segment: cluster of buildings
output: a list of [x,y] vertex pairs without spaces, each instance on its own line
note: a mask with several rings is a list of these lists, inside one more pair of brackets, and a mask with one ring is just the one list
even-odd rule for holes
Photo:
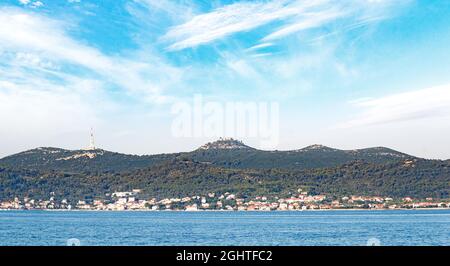
[[245,211],[304,210],[337,209],[376,209],[431,208],[450,208],[450,201],[437,201],[431,198],[423,200],[419,200],[408,197],[397,199],[388,197],[370,196],[360,196],[356,195],[337,198],[324,195],[307,195],[309,193],[300,189],[289,197],[264,196],[248,197],[239,197],[236,195],[228,192],[221,194],[217,194],[212,192],[202,196],[198,195],[192,196],[159,199],[155,198],[146,199],[142,199],[138,196],[142,191],[138,189],[130,191],[106,194],[106,199],[95,199],[90,201],[80,200],[74,203],[70,204],[67,199],[56,200],[53,192],[47,200],[38,200],[27,198],[20,199],[16,197],[16,199],[0,202],[0,210],[21,209],[42,209],[47,210],[58,209],[69,210],[73,209],[84,210],[151,210],[155,211],[160,210],[182,210],[187,211],[210,210]]

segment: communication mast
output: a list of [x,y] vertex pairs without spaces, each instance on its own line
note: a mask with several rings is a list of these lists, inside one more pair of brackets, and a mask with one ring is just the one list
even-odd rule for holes
[[90,143],[88,149],[89,150],[94,150],[96,149],[94,139],[93,128],[91,128],[90,135]]

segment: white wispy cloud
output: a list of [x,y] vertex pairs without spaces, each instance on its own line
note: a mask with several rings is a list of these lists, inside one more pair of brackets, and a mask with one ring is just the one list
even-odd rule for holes
[[259,53],[251,55],[251,57],[256,57],[254,58],[260,57],[264,57],[273,55],[275,53]]
[[234,59],[236,60],[231,60],[227,61],[227,67],[239,75],[244,77],[246,78],[250,78],[256,82],[261,79],[261,78],[258,72],[245,60],[239,59]]
[[15,56],[16,62],[18,65],[27,66],[31,66],[36,68],[47,69],[54,69],[58,67],[51,62],[52,61],[42,59],[41,57],[37,55],[32,53],[22,52],[17,52]]
[[0,24],[9,26],[0,28],[0,44],[2,48],[10,51],[19,50],[23,50],[39,52],[46,56],[80,65],[92,69],[109,69],[113,67],[113,62],[95,49],[77,42],[66,35],[61,24],[58,22],[35,14],[22,12],[10,9],[2,9],[0,16]]
[[284,37],[297,32],[317,27],[338,19],[352,17],[356,20],[363,19],[369,22],[368,18],[380,13],[380,10],[393,5],[393,3],[386,4],[386,0],[378,1],[372,1],[368,0],[356,1],[306,0],[302,1],[277,0],[268,2],[250,2],[236,3],[220,7],[209,12],[196,15],[184,23],[170,28],[168,31],[161,39],[170,43],[168,50],[180,50],[212,42],[238,32],[244,32],[257,28],[275,21],[283,22],[280,27],[274,27],[273,31],[263,38],[263,41],[272,40]]
[[38,8],[44,6],[44,3],[41,1],[22,0],[19,0],[19,3],[25,6],[30,6],[32,8]]
[[288,17],[297,14],[309,6],[317,5],[320,1],[305,1],[294,6],[288,5],[286,1],[276,1],[268,3],[254,2],[237,3],[218,8],[211,12],[198,15],[185,23],[172,28],[166,34],[162,39],[176,41],[168,47],[171,50],[178,50],[210,42],[224,37],[234,33],[250,30],[275,20]]
[[23,60],[27,59],[30,64],[46,62],[55,65],[74,65],[100,76],[102,80],[110,82],[131,93],[139,94],[142,99],[146,99],[150,102],[159,102],[165,99],[163,92],[165,87],[175,81],[180,74],[180,70],[172,67],[156,56],[149,54],[144,55],[140,54],[121,56],[107,56],[99,50],[71,37],[66,31],[72,25],[67,25],[60,21],[48,18],[35,13],[19,11],[15,9],[3,8],[0,12],[0,25],[7,25],[7,27],[0,27],[0,48],[10,53],[15,53]]
[[186,3],[178,3],[174,1],[168,0],[134,0],[134,2],[141,4],[147,7],[149,11],[153,13],[156,12],[163,12],[167,14],[172,17],[182,17],[186,18],[186,16],[189,16],[190,12],[191,6]]
[[269,42],[264,42],[266,43],[260,43],[262,44],[255,45],[247,49],[247,51],[251,51],[260,49],[269,47],[274,46],[274,44]]
[[30,3],[30,0],[19,0],[19,3],[23,5],[26,5]]
[[440,86],[407,92],[395,94],[373,99],[361,99],[353,102],[354,106],[362,109],[361,113],[351,120],[338,125],[339,128],[347,128],[376,125],[422,119],[429,119],[443,117],[450,117],[450,84],[446,84]]
[[44,3],[40,1],[36,1],[32,3],[32,7],[36,8],[44,6]]
[[322,12],[312,13],[306,14],[297,20],[297,21],[279,29],[263,38],[263,41],[275,40],[286,36],[303,30],[310,29],[323,25],[325,23],[344,16],[348,14],[348,11],[331,9],[330,10],[320,11]]

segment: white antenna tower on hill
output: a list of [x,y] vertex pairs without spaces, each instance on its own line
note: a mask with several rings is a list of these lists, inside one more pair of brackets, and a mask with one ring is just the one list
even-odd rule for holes
[[94,150],[96,149],[94,139],[93,128],[91,128],[90,137],[90,143],[88,149],[89,150]]

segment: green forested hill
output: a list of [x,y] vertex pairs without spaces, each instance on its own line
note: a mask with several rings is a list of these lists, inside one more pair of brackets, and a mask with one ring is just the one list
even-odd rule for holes
[[165,160],[175,158],[178,154],[166,154],[142,156],[117,153],[98,149],[96,150],[67,150],[56,148],[46,148],[39,148],[23,152],[6,157],[0,160],[0,165],[11,167],[18,169],[31,169],[43,171],[50,171],[52,170],[71,173],[85,173],[110,172],[115,172],[128,171],[146,167]]
[[17,196],[21,197],[26,196],[33,198],[48,198],[51,192],[55,192],[55,197],[66,198],[71,200],[101,198],[107,193],[118,191],[127,191],[133,189],[142,189],[144,197],[168,197],[204,194],[211,192],[221,193],[230,192],[246,196],[267,195],[276,195],[283,196],[295,191],[300,187],[305,188],[313,194],[332,194],[337,196],[348,195],[374,195],[396,197],[402,197],[409,196],[417,198],[433,197],[438,198],[448,198],[450,194],[450,166],[448,162],[417,159],[413,161],[390,163],[383,165],[357,161],[342,165],[337,167],[299,170],[273,169],[234,169],[217,167],[210,164],[178,159],[168,161],[146,168],[120,173],[107,173],[90,175],[75,173],[71,174],[51,171],[45,172],[0,168],[0,199],[5,199]]
[[254,149],[234,140],[222,140],[209,143],[192,152],[146,156],[128,155],[100,150],[79,150],[73,151],[54,148],[37,148],[0,159],[0,199],[25,196],[40,199],[47,198],[53,191],[56,197],[67,198],[71,200],[101,198],[107,193],[137,189],[143,189],[143,196],[158,197],[182,196],[214,192],[231,192],[249,196],[256,195],[287,195],[301,187],[312,193],[326,193],[336,195],[375,195],[395,197],[410,196],[420,198],[428,197],[441,198],[448,198],[450,187],[450,161],[420,159],[386,148],[375,148],[355,150],[338,150],[319,145],[313,145],[300,150],[286,151],[263,151]]
[[286,151],[264,151],[252,149],[210,149],[204,150],[200,149],[182,156],[198,161],[211,163],[216,166],[231,168],[239,168],[268,169],[277,168],[297,170],[339,166],[356,160],[362,160],[373,163],[386,163],[399,161],[414,157],[383,147],[355,150],[342,150],[334,149],[318,145],[313,145],[300,150]]
[[0,159],[0,164],[9,167],[47,171],[52,170],[73,173],[92,173],[121,172],[150,167],[161,162],[178,158],[183,158],[195,161],[210,163],[215,166],[226,168],[253,169],[270,169],[275,168],[297,170],[339,166],[356,160],[362,160],[373,163],[385,163],[401,161],[413,157],[384,147],[355,150],[339,150],[317,145],[313,145],[302,149],[290,151],[266,151],[254,149],[234,140],[222,140],[209,143],[194,151],[185,153],[164,154],[139,156],[118,153],[101,150],[67,150],[55,148],[39,148],[23,152]]

